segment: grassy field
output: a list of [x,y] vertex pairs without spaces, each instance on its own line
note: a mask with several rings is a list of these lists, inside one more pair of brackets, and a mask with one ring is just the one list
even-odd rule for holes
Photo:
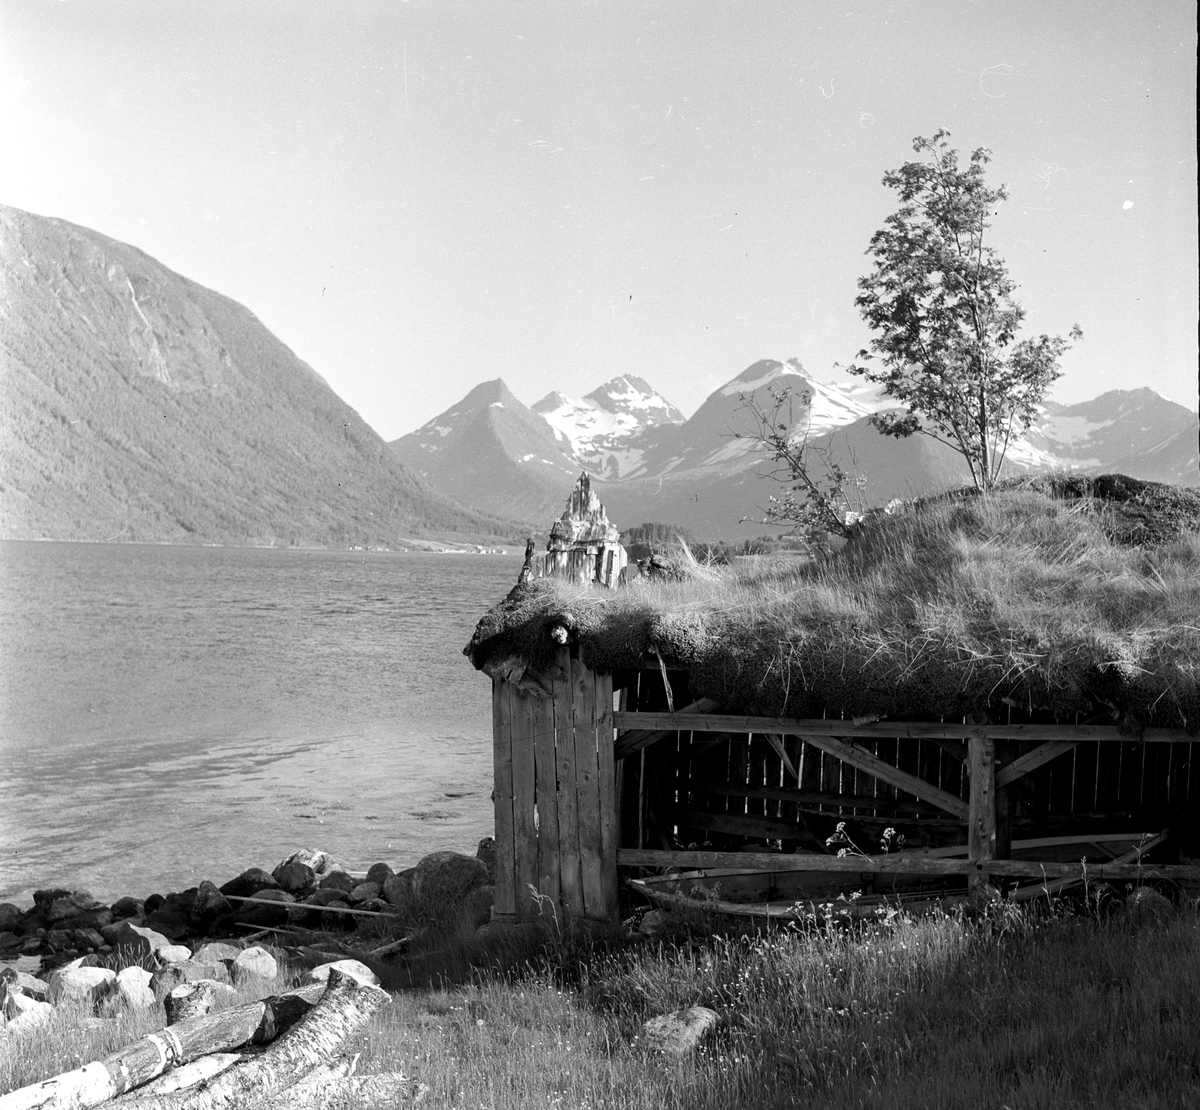
[[[665,939],[573,945],[551,938],[545,949],[472,950],[465,942],[444,965],[448,978],[440,987],[401,990],[358,1041],[361,1073],[402,1070],[429,1085],[426,1107],[508,1108],[813,1107],[947,1108],[1194,1107],[1200,1105],[1200,915],[1194,902],[1161,922],[1138,922],[1120,911],[1110,917],[1069,915],[1040,906],[1021,910],[999,905],[980,916],[891,917],[854,929],[812,922],[751,936],[698,935],[681,930]],[[156,1026],[160,1013],[103,1022],[63,1009],[46,1033],[0,1043],[0,1092],[102,1056]],[[640,1043],[645,1018],[691,1004],[712,1007],[722,1023],[698,1053],[681,1061],[667,1060]],[[255,991],[262,995],[289,985],[283,976]]]

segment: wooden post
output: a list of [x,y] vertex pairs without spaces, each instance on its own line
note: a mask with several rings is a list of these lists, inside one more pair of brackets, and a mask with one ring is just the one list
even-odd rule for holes
[[512,706],[511,727],[515,906],[518,919],[527,920],[537,915],[532,890],[538,884],[538,838],[535,820],[535,706],[541,699],[512,686],[510,693]]
[[500,679],[493,679],[493,694],[494,786],[493,790],[497,872],[493,918],[500,921],[516,921],[515,863],[511,710],[512,684]]
[[[968,858],[972,863],[997,859],[995,765],[995,741],[972,736],[968,742],[968,768],[970,776],[970,788],[968,810]],[[972,873],[969,877],[968,886],[972,895],[988,882],[985,875]]]

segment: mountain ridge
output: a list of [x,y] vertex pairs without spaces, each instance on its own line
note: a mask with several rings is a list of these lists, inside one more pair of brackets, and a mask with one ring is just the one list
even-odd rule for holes
[[377,434],[243,305],[177,274],[139,249],[78,225],[0,205],[0,517],[0,533],[4,538],[362,546],[399,545],[405,536],[455,535],[488,538],[515,532],[512,523],[454,503],[393,457]]

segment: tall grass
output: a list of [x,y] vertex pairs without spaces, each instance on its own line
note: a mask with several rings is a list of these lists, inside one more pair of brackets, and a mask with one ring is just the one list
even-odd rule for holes
[[[842,712],[916,718],[1000,710],[1003,704],[1060,715],[1125,712],[1144,725],[1181,727],[1200,718],[1200,533],[1186,531],[1156,546],[1137,547],[1119,541],[1104,514],[1030,490],[1014,490],[960,502],[942,501],[866,521],[853,539],[839,549],[751,568],[707,568],[683,581],[638,581],[628,590],[611,592],[545,587],[535,606],[512,617],[539,632],[538,616],[567,608],[576,616],[585,657],[601,670],[639,666],[649,644],[693,673],[694,695],[707,694],[727,706],[800,716]],[[497,621],[498,639],[517,631]]]
[[[353,1047],[363,1052],[360,1072],[406,1071],[430,1086],[424,1106],[526,1110],[531,1107],[646,1108],[814,1107],[951,1108],[1195,1107],[1200,1104],[1200,915],[1193,906],[1152,927],[1121,914],[1102,920],[1000,906],[975,919],[941,915],[912,920],[900,914],[854,929],[808,923],[745,936],[674,936],[631,944],[575,945],[547,936],[548,947],[502,972],[478,949],[475,968],[452,960],[445,985],[399,992]],[[45,1035],[0,1043],[0,1092],[110,1052],[162,1018],[156,1013],[104,1030],[81,1026],[82,1014],[63,1010]],[[721,1014],[721,1025],[696,1054],[674,1062],[648,1049],[640,1037],[645,1018],[692,1004],[709,1006]],[[263,992],[286,987],[283,978]]]

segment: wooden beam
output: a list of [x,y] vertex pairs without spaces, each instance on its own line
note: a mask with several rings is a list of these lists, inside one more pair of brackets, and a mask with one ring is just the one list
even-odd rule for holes
[[1076,746],[1080,742],[1074,739],[1049,741],[1017,758],[997,770],[995,776],[995,785],[997,789],[1007,786],[1018,779]]
[[966,819],[968,815],[968,802],[888,763],[877,756],[848,741],[830,735],[804,735],[804,741],[863,771],[899,789],[907,792],[959,818]]
[[614,712],[614,727],[623,730],[647,730],[775,733],[800,736],[805,739],[822,736],[870,738],[967,739],[973,737],[1018,741],[1128,741],[1140,739],[1146,742],[1179,743],[1197,741],[1183,729],[1146,729],[1141,738],[1121,734],[1114,725],[1054,725],[1032,724],[1006,725],[892,721],[873,722],[856,725],[851,721],[743,716],[719,714],[688,714],[689,720],[683,722],[684,711],[674,714],[633,711]]
[[[968,743],[968,769],[970,777],[968,828],[968,861],[977,864],[995,859],[997,855],[995,764],[995,740],[973,736]],[[983,883],[985,876],[981,873],[971,874],[969,886],[973,889]]]
[[[1093,866],[1089,864],[1087,869],[1088,877],[1097,881],[1126,878],[1137,880],[1173,876],[1161,876],[1151,873],[1162,868],[1149,865],[1141,865],[1135,862],[1167,839],[1168,831],[1164,830],[1111,861]],[[1019,889],[1011,893],[1010,898],[1014,901],[1027,901],[1039,896],[1056,894],[1083,881],[1083,870],[1081,865],[1075,864],[1076,873],[1056,876],[1049,869],[1042,872],[1043,881],[1041,885]],[[1194,867],[1177,867],[1168,869],[1183,871],[1200,870]],[[1175,878],[1187,878],[1191,876],[1179,875]],[[1058,878],[1053,882],[1046,882],[1050,878]],[[1131,874],[1117,874],[1117,872],[1131,872]]]
[[[732,783],[701,781],[687,779],[681,786],[681,790],[688,793],[785,801],[809,806],[806,812],[820,812],[815,806],[836,807],[840,809],[865,809],[885,811],[890,815],[904,814],[911,818],[929,813],[933,807],[895,798],[797,789],[784,787],[748,786]],[[840,816],[826,809],[830,816]]]
[[[1100,833],[1014,840],[1011,844],[1012,851],[1022,851],[1056,847],[1084,846],[1089,845],[1100,847],[1105,844],[1136,842],[1144,838],[1148,840],[1150,834],[1136,833]],[[939,847],[907,849],[889,854],[894,858],[938,858],[967,857],[969,845],[961,844]]]
[[[969,860],[889,856],[836,856],[805,854],[721,852],[695,850],[673,851],[622,849],[617,852],[618,867],[738,868],[744,870],[820,872],[930,876],[985,874],[1006,877],[1042,877],[1081,882],[1081,867],[1078,862],[1068,863],[1010,860],[992,860],[973,862]],[[1103,880],[1156,879],[1200,881],[1200,865],[1130,864],[1126,855],[1119,860],[1087,865],[1089,879]],[[1141,850],[1143,854],[1162,841],[1156,838]]]
[[670,811],[670,819],[677,827],[694,828],[737,835],[796,841],[802,837],[804,830],[798,822],[776,817],[720,812],[689,808],[676,808]]
[[767,741],[780,758],[784,767],[794,779],[798,780],[798,773],[786,751],[782,738],[779,734],[773,733],[764,734]]
[[[618,760],[642,750],[678,730],[670,728],[656,728],[625,731],[618,736],[615,743],[614,756]],[[714,699],[702,698],[679,710],[679,716],[711,713],[720,705]],[[614,722],[621,714],[613,713]],[[686,730],[688,726],[678,726]]]

